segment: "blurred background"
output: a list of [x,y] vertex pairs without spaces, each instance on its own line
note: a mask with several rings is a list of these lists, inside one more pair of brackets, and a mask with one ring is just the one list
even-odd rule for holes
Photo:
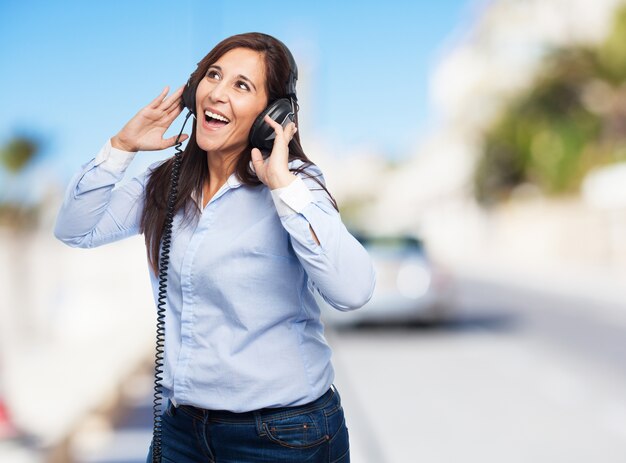
[[[52,230],[68,181],[131,117],[169,85],[173,90],[184,83],[199,61],[218,41],[232,34],[256,30],[276,35],[290,47],[299,65],[300,132],[307,155],[321,167],[347,226],[371,253],[378,272],[377,291],[368,305],[348,315],[322,307],[350,433],[353,462],[622,462],[626,460],[626,58],[626,3],[618,0],[468,0],[360,2],[144,1],[0,1],[0,84],[4,90],[0,126],[0,396],[0,462],[143,462],[152,432],[151,400],[155,315],[142,236],[90,250],[71,249],[55,239]],[[138,153],[126,174],[125,182],[156,160],[174,155],[169,151]],[[179,133],[183,117],[179,117],[165,136]]]

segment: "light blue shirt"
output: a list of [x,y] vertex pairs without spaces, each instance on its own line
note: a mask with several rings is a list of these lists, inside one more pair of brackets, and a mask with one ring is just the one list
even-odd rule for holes
[[[174,217],[167,290],[163,395],[178,404],[240,412],[267,407],[302,405],[318,398],[329,388],[334,379],[331,354],[313,292],[317,291],[333,307],[343,311],[359,308],[371,298],[377,277],[367,252],[345,227],[325,192],[313,181],[300,175],[286,187],[270,191],[266,185],[250,186],[242,184],[233,173],[221,188],[210,200],[196,223],[181,227],[182,210]],[[55,225],[54,236],[72,247],[92,248],[138,234],[146,182],[151,170],[163,161],[154,163],[144,172],[122,186],[115,188],[135,154],[112,148],[109,139],[97,156],[82,166],[68,185]],[[158,278],[149,270],[154,300],[158,302]],[[322,174],[316,165],[306,169],[313,175]],[[309,227],[313,229],[320,243],[315,242]],[[294,160],[289,167],[301,165],[302,161]]]

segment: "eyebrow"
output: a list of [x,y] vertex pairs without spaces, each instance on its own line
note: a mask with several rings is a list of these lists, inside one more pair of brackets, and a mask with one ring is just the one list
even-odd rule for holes
[[[253,82],[247,77],[241,74],[240,74],[236,76],[238,78],[246,81],[251,84],[255,91],[257,91],[257,89]],[[216,65],[211,65],[209,68],[209,69],[214,68],[220,71],[222,71],[222,69],[220,66]]]

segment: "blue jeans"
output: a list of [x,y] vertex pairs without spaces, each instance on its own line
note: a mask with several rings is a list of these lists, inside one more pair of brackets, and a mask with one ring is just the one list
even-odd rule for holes
[[[349,438],[340,397],[334,385],[328,391],[315,401],[300,406],[262,409],[244,413],[208,410],[184,405],[175,408],[169,400],[162,416],[162,463],[251,463],[256,462],[279,463],[349,463]],[[152,444],[146,462],[152,462]]]

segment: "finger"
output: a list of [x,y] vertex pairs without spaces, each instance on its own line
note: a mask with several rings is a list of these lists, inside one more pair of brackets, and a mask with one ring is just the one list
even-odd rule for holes
[[[177,116],[184,108],[182,105],[178,104],[174,104],[174,105],[170,107],[167,111],[166,117],[169,117],[173,115]],[[176,100],[180,102],[180,99]]]
[[166,111],[176,104],[180,101],[182,97],[183,87],[181,87],[172,94],[165,99],[163,101],[163,107],[162,109]]
[[291,139],[288,130],[284,129],[282,125],[272,119],[266,114],[265,121],[274,129],[275,135],[275,141],[283,142],[287,141],[287,145]]
[[280,131],[281,136],[283,132],[283,129],[281,125],[275,121],[268,115],[267,114],[264,118],[265,122],[272,127],[275,130],[277,137]]
[[[173,136],[162,141],[162,149],[165,149],[176,145],[176,140],[177,136]],[[182,142],[188,139],[190,137],[186,134],[182,134],[180,137],[179,141]]]
[[290,122],[287,127],[288,133],[288,139],[291,140],[297,131],[297,128],[294,122]]
[[150,107],[154,108],[158,108],[158,107],[162,102],[164,98],[167,94],[169,90],[169,86],[166,86],[162,92],[160,93],[158,97],[153,100],[150,104]]

